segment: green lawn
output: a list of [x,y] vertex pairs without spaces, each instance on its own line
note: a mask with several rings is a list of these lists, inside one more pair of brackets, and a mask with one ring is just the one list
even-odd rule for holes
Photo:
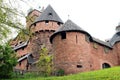
[[27,75],[27,78],[23,77],[24,78],[14,79],[15,80],[120,80],[120,67],[116,67],[112,68],[101,70],[89,72],[80,73],[66,76],[55,77],[57,76],[53,77],[34,77],[36,76],[32,77],[34,76],[29,76],[29,79]]

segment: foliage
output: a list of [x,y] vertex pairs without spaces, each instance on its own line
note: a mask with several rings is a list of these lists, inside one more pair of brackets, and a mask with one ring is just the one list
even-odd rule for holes
[[17,60],[15,56],[15,53],[12,49],[8,44],[3,45],[1,46],[0,44],[0,78],[10,78],[12,76],[13,68],[16,64],[17,62]]
[[[33,77],[27,78],[29,77],[25,78],[24,76],[24,79],[22,78],[18,78],[16,79],[18,80],[120,80],[120,67],[115,67],[113,68],[105,69],[97,71],[86,72],[75,74],[71,75],[73,74],[65,76],[63,76],[55,77],[57,76],[47,77]],[[13,80],[17,80],[15,79],[13,79]]]
[[50,55],[48,55],[48,51],[47,48],[43,47],[40,52],[40,56],[38,61],[37,64],[38,70],[40,75],[47,76],[49,76],[51,74],[52,70],[52,56]]
[[60,69],[56,71],[56,75],[59,76],[63,76],[64,74],[64,70],[62,69]]
[[27,29],[22,29],[20,30],[18,35],[16,39],[18,41],[24,41],[28,40],[32,37],[32,33],[29,29],[25,28]]
[[12,8],[9,6],[8,7],[8,3],[4,0],[0,0],[0,40],[1,40],[6,37],[7,37],[7,35],[11,32],[11,28],[18,28],[16,29],[20,28],[20,24],[21,25],[17,19],[18,18],[16,18],[18,14],[17,13],[16,9]]

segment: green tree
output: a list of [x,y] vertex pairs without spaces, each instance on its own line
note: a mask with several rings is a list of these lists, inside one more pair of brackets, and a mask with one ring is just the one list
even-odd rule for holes
[[12,77],[13,71],[13,67],[16,65],[17,61],[16,56],[15,58],[15,53],[11,47],[7,44],[3,45],[0,45],[0,78],[8,78]]
[[22,26],[18,18],[17,18],[19,15],[18,11],[13,7],[10,7],[10,3],[6,2],[6,0],[0,0],[0,42],[7,37],[9,36],[7,35],[11,33],[13,28],[18,30],[19,29],[20,30]]
[[48,51],[47,48],[43,47],[40,52],[40,56],[38,61],[37,64],[38,70],[40,75],[44,76],[48,76],[51,75],[52,71],[52,55],[48,55]]

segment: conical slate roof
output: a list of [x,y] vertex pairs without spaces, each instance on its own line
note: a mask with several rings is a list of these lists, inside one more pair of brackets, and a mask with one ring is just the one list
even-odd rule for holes
[[115,43],[120,41],[120,32],[117,32],[112,38],[109,42],[112,47]]
[[63,23],[63,22],[54,10],[49,4],[48,6],[42,13],[35,21],[33,24],[39,22],[47,20],[54,21],[58,22]]
[[58,33],[60,33],[65,31],[68,32],[72,32],[70,31],[76,32],[80,32],[88,34],[90,37],[90,34],[85,31],[77,25],[70,20],[68,20],[64,23],[66,24],[62,24],[64,25],[58,29],[50,38],[51,44],[53,39]]

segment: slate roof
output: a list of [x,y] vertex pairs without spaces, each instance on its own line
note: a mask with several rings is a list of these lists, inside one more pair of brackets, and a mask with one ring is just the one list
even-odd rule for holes
[[105,42],[100,40],[93,37],[92,36],[92,40],[97,43],[103,45],[107,47],[112,48],[110,44],[108,43],[110,42]]
[[85,31],[77,25],[70,20],[68,20],[64,23],[66,24],[62,24],[64,25],[58,29],[50,38],[50,42],[52,43],[53,38],[58,34],[65,31],[68,32],[72,32],[70,31],[76,32],[80,32],[88,34],[90,37],[90,34]]
[[48,6],[42,13],[35,21],[33,24],[39,22],[47,20],[54,21],[58,22],[63,23],[63,22],[54,10],[49,4]]
[[18,59],[17,62],[21,62],[22,60],[27,59],[28,61],[28,63],[34,63],[34,60],[31,53],[29,53],[24,56]]
[[27,46],[29,41],[25,41],[27,42],[21,42],[23,43],[19,44],[13,48],[13,50],[17,50],[22,48],[26,46]]
[[87,35],[91,37],[88,38],[92,40],[92,41],[100,44],[107,47],[112,48],[112,47],[109,42],[105,42],[100,40],[93,37],[87,32],[74,23],[70,20],[66,20],[68,21],[64,23],[66,24],[62,24],[64,25],[58,29],[50,38],[50,42],[52,43],[53,38],[58,34],[65,31],[65,32],[69,32],[74,31],[72,32],[76,31],[74,32],[79,32],[87,34]]
[[115,43],[120,41],[120,32],[117,32],[111,39],[109,42],[112,47]]

